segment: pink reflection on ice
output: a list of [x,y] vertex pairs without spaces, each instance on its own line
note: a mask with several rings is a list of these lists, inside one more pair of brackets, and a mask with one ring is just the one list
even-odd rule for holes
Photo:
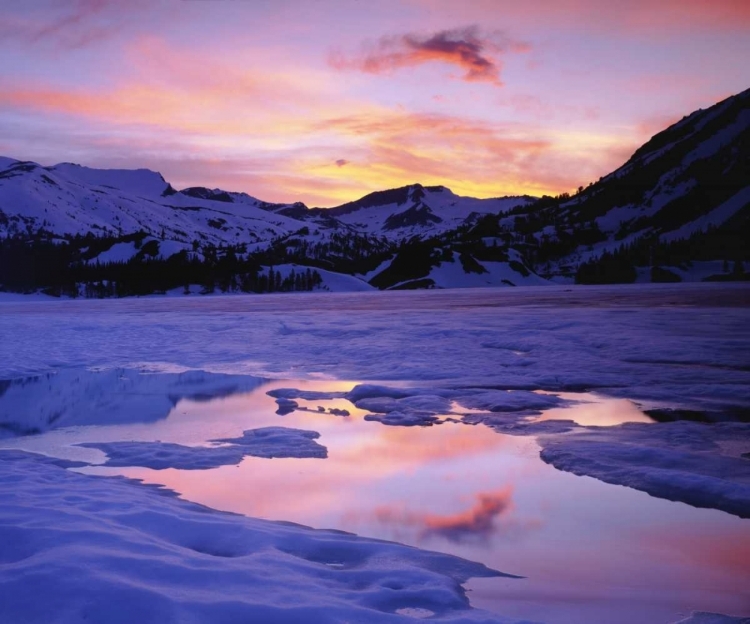
[[[154,439],[196,445],[209,439],[233,437],[250,428],[282,426],[318,431],[329,459],[267,459],[248,457],[239,465],[202,471],[90,468],[87,472],[125,475],[168,486],[185,498],[216,508],[274,520],[285,520],[322,528],[334,528],[452,553],[509,573],[525,576],[525,580],[487,579],[469,581],[471,603],[507,616],[556,624],[578,622],[622,623],[680,620],[680,614],[692,609],[740,613],[750,608],[745,588],[750,585],[750,532],[746,521],[718,512],[653,498],[641,492],[561,472],[539,460],[539,448],[533,437],[501,435],[482,425],[472,426],[450,422],[427,428],[389,427],[363,420],[366,413],[344,399],[297,401],[308,410],[277,416],[275,401],[264,393],[274,388],[286,387],[327,392],[347,392],[354,382],[288,381],[270,383],[254,392],[206,402],[181,401],[166,420],[146,426],[110,427],[30,437],[26,443],[68,444],[89,439]],[[561,418],[589,425],[618,424],[644,416],[632,402],[571,393],[561,395],[577,404],[545,411],[541,419]],[[349,410],[348,418],[318,411],[317,406]],[[450,409],[467,413],[457,403]]]
[[630,422],[653,423],[653,419],[646,415],[633,401],[608,397],[594,393],[564,393],[555,392],[554,394],[565,400],[573,402],[573,405],[545,410],[541,415],[530,419],[535,422],[554,420],[570,420],[582,426],[614,426]]
[[455,543],[470,541],[486,542],[492,534],[531,529],[538,525],[539,521],[530,521],[520,522],[512,516],[513,506],[513,487],[509,485],[496,491],[480,492],[473,495],[473,504],[467,509],[453,513],[442,514],[413,510],[407,505],[383,505],[374,509],[373,516],[382,525],[395,525],[399,527],[415,527],[418,532],[417,536],[420,541],[430,537],[441,537]]

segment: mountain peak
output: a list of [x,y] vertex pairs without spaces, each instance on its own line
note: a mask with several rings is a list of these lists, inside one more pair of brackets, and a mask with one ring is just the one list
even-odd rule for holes
[[61,163],[51,167],[46,168],[49,172],[57,174],[67,179],[81,184],[107,187],[134,192],[140,195],[148,195],[157,196],[162,194],[169,187],[163,176],[158,172],[146,168],[132,169],[100,169],[92,168],[73,163]]

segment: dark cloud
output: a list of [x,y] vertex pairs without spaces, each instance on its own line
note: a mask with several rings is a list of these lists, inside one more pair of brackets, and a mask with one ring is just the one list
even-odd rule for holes
[[352,69],[374,74],[384,73],[405,67],[414,66],[433,61],[445,62],[459,67],[463,72],[462,79],[471,82],[487,82],[497,85],[501,84],[500,75],[502,68],[500,55],[510,52],[527,52],[531,47],[527,44],[512,40],[501,33],[483,34],[476,25],[459,29],[445,30],[426,36],[409,33],[394,37],[384,37],[372,48],[355,57],[347,58],[340,52],[332,54],[330,60],[331,65],[339,69]]
[[350,163],[348,162],[351,162],[345,159],[339,159],[335,161],[335,163],[338,167],[342,167]]

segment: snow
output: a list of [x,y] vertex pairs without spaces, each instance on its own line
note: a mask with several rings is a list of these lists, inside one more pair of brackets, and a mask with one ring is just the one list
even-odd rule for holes
[[[413,184],[408,191],[408,198],[403,204],[393,203],[369,206],[336,216],[338,220],[359,232],[381,235],[391,239],[406,239],[416,235],[423,235],[428,231],[432,235],[452,229],[463,223],[472,213],[485,214],[497,214],[504,213],[515,207],[531,204],[535,199],[528,197],[508,197],[484,199],[458,196],[445,187],[423,187]],[[389,217],[403,213],[415,206],[427,207],[432,215],[439,221],[428,225],[421,224],[389,229],[385,227]],[[425,193],[421,199],[411,199],[415,191]]]
[[171,443],[157,442],[131,442],[81,443],[82,447],[99,449],[108,455],[105,466],[140,466],[159,470],[169,468],[175,468],[185,470],[202,470],[227,465],[238,465],[246,455],[268,458],[326,458],[326,448],[314,441],[320,436],[317,432],[281,427],[266,427],[245,431],[241,437],[211,440],[222,445],[215,446],[194,447]]
[[[61,235],[147,232],[175,244],[189,244],[196,239],[216,244],[227,243],[270,241],[276,236],[289,234],[305,226],[303,222],[263,210],[252,197],[237,194],[233,203],[193,197],[178,193],[163,195],[168,186],[160,174],[147,170],[100,170],[66,163],[46,168],[36,165],[29,169],[0,178],[0,203],[9,218],[18,217],[35,228],[41,227]],[[3,231],[15,227],[12,221],[3,227]],[[175,250],[168,247],[166,251],[171,254]]]
[[532,286],[548,284],[548,281],[532,272],[527,276],[515,270],[508,262],[497,262],[483,261],[479,262],[486,272],[482,273],[465,272],[458,258],[458,254],[454,253],[454,262],[444,262],[432,269],[427,278],[433,280],[436,288],[474,288],[492,286]]
[[[188,251],[192,253],[192,246],[178,241],[168,240],[159,240],[159,256],[165,259],[183,251]],[[143,241],[146,242],[147,238]]]
[[38,376],[17,378],[5,382],[0,397],[0,437],[3,430],[18,432],[39,432],[62,427],[96,424],[125,424],[137,422],[152,422],[166,418],[175,403],[182,398],[205,399],[253,389],[262,383],[262,379],[245,375],[230,375],[195,371],[150,373],[146,370],[114,368],[96,372],[64,368]]
[[134,243],[128,242],[126,243],[117,243],[115,244],[107,250],[88,260],[86,264],[103,264],[111,262],[126,262],[133,258],[138,252],[139,250]]
[[[649,400],[663,399],[726,409],[750,405],[747,393],[750,341],[746,308],[750,290],[746,284],[664,284],[604,287],[556,286],[533,288],[354,293],[315,293],[103,300],[4,302],[0,306],[0,378],[21,377],[73,366],[113,368],[162,362],[217,373],[295,378],[314,375],[366,380],[405,380],[526,390],[607,389],[648,393]],[[708,400],[711,389],[719,399]]]
[[2,156],[0,156],[0,170],[3,170],[9,167],[14,164],[18,163],[19,162],[15,159],[11,158]]
[[122,190],[127,190],[137,195],[146,196],[160,195],[167,188],[167,184],[162,176],[157,172],[146,169],[126,170],[113,169],[109,170],[91,168],[69,163],[62,163],[50,168],[50,171],[58,175],[63,179],[85,185],[109,187]]
[[[299,220],[278,213],[291,205],[280,205],[272,211],[263,208],[264,202],[243,193],[226,193],[232,202],[212,199],[210,190],[205,198],[172,190],[160,174],[146,169],[128,170],[103,170],[66,163],[46,167],[33,163],[14,174],[0,176],[0,204],[10,220],[0,228],[0,232],[43,228],[61,235],[134,233],[142,230],[159,238],[164,247],[161,253],[166,257],[181,250],[196,240],[216,244],[246,243],[249,249],[263,249],[280,237],[290,236],[312,225],[317,217],[303,214]],[[485,200],[456,196],[448,190],[425,190],[425,197],[440,222],[412,225],[383,232],[382,227],[387,219],[408,209],[412,202],[369,207],[344,215],[331,226],[321,225],[304,238],[312,242],[319,242],[332,232],[350,229],[395,239],[441,232],[456,227],[472,213],[499,213],[532,201],[529,197],[513,197]],[[0,163],[0,170],[19,163],[5,157]],[[334,280],[332,291],[341,288]],[[212,192],[225,194],[218,188]]]
[[394,258],[390,258],[380,263],[375,269],[373,269],[365,274],[360,275],[363,281],[368,281],[383,271],[387,269],[391,264]]
[[704,141],[694,150],[687,154],[682,164],[685,168],[698,160],[709,158],[714,155],[726,145],[730,143],[739,135],[750,127],[750,109],[746,108],[739,112],[736,118],[733,122],[725,126],[711,136],[710,139]]
[[[658,497],[721,510],[743,517],[750,517],[750,463],[739,456],[750,451],[750,423],[728,422],[712,424],[679,421],[655,424],[643,415],[625,417],[621,422],[581,425],[567,418],[564,410],[557,410],[557,418],[528,418],[550,408],[568,405],[576,400],[576,394],[566,393],[564,398],[558,394],[512,390],[506,391],[471,388],[403,388],[360,384],[344,395],[359,409],[372,411],[364,419],[392,426],[432,426],[447,421],[486,425],[500,433],[538,437],[542,459],[559,469],[644,491]],[[297,408],[297,403],[287,397],[300,395],[292,389],[274,390],[280,401],[289,401],[287,414]],[[718,448],[733,449],[733,453],[717,452]],[[324,398],[334,398],[341,395],[333,394]]]
[[277,415],[284,415],[293,411],[299,407],[299,404],[295,401],[291,399],[281,397],[275,400],[278,406]]
[[[366,419],[380,422],[387,425],[420,426],[428,426],[446,420],[454,420],[470,412],[517,412],[525,415],[538,414],[540,410],[558,406],[566,403],[553,394],[542,394],[520,390],[489,390],[469,388],[427,388],[414,387],[404,388],[365,384],[355,386],[350,392],[343,395],[359,409],[376,413],[365,415]],[[286,396],[294,396],[294,390],[286,390]],[[324,398],[336,398],[335,394]]]
[[[600,395],[626,398],[641,407],[693,409],[715,420],[735,418],[750,409],[750,327],[747,322],[750,288],[745,284],[671,284],[606,287],[562,287],[367,293],[318,293],[111,300],[6,300],[0,305],[0,422],[6,434],[55,429],[61,440],[69,427],[147,423],[158,426],[181,398],[199,401],[256,389],[262,378],[362,380],[356,385],[321,393],[287,386],[271,393],[291,410],[314,410],[304,401],[349,400],[370,419],[392,426],[433,425],[428,431],[482,424],[497,432],[537,438],[544,460],[562,470],[641,490],[660,497],[747,517],[750,506],[750,469],[742,454],[749,452],[750,424],[738,422],[582,425],[570,420],[540,420],[532,414],[569,405],[571,392],[596,390]],[[0,546],[0,621],[57,621],[189,621],[302,621],[363,621],[406,621],[408,608],[433,612],[435,621],[499,621],[469,609],[458,583],[487,569],[450,557],[356,537],[216,513],[124,480],[72,473],[62,467],[74,465],[13,450],[0,452],[0,524],[8,537]],[[101,462],[107,452],[110,464],[193,470],[242,461],[246,454],[313,453],[295,461],[319,463],[328,441],[315,442],[316,432],[273,428],[268,440],[243,428],[195,439],[186,427],[185,438],[159,441],[136,435],[87,439],[75,458]],[[328,409],[323,416],[344,425],[349,419]],[[44,435],[12,439],[31,446]],[[46,588],[42,602],[32,587]]]
[[746,518],[750,518],[750,463],[746,459],[717,452],[719,441],[740,441],[750,450],[750,425],[745,423],[716,423],[672,422],[655,425],[627,423],[618,427],[577,429],[575,435],[548,436],[540,438],[542,459],[560,469],[579,475],[591,476],[606,482],[638,489],[657,497],[684,502],[694,506],[718,509]]
[[690,617],[680,620],[674,624],[747,624],[749,618],[743,617],[734,617],[721,614],[705,612],[693,612]]
[[412,410],[406,411],[393,410],[382,414],[368,414],[363,418],[368,421],[375,421],[385,425],[394,426],[429,426],[439,423],[439,418],[436,416],[427,412],[413,411]]
[[[354,276],[339,273],[315,267],[309,267],[312,270],[317,271],[322,278],[322,282],[318,289],[334,292],[364,292],[378,290],[361,279]],[[281,264],[273,267],[274,271],[281,273],[282,278],[286,278],[293,270],[296,273],[305,272],[308,267],[294,264]]]
[[34,293],[26,294],[0,291],[0,302],[21,302],[54,300],[54,297],[40,293]]
[[694,261],[682,266],[663,266],[663,267],[679,276],[684,281],[701,281],[711,276],[719,275],[725,273],[723,261],[719,260],[713,261]]
[[215,623],[245,621],[289,623],[362,621],[379,623],[411,621],[399,609],[429,610],[437,622],[502,622],[507,620],[471,608],[459,584],[472,576],[498,576],[486,567],[451,556],[333,531],[314,530],[298,525],[265,521],[215,511],[175,498],[170,492],[121,478],[92,477],[63,469],[68,463],[16,451],[0,453],[0,524],[4,528],[0,548],[0,621],[26,623],[71,622]]
[[479,409],[494,412],[525,412],[536,411],[558,406],[563,402],[557,396],[549,394],[542,394],[520,390],[509,390],[507,391],[482,391],[471,395],[462,394],[454,399],[464,406],[473,409]]
[[665,241],[670,241],[688,237],[695,232],[707,230],[710,226],[718,226],[724,223],[742,209],[750,205],[750,185],[737,193],[708,213],[691,222],[687,223],[676,230],[661,235],[661,239]]
[[[649,217],[654,215],[670,202],[685,194],[695,187],[695,181],[685,181],[674,184],[672,180],[676,175],[675,171],[670,171],[661,178],[653,191],[649,193],[645,201],[637,205],[630,204],[625,206],[614,207],[595,220],[603,232],[615,233],[623,222],[641,217]],[[621,241],[615,241],[618,245]]]

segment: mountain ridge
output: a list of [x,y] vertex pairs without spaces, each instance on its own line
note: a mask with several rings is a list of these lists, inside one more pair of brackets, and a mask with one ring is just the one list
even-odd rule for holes
[[0,156],[0,234],[7,239],[74,245],[78,251],[68,261],[88,264],[165,261],[180,254],[192,263],[229,254],[255,267],[278,265],[310,267],[356,275],[378,288],[513,284],[551,281],[654,281],[680,279],[729,278],[744,275],[743,262],[750,260],[750,93],[749,89],[705,109],[697,110],[650,138],[623,165],[575,193],[549,197],[514,196],[484,199],[458,196],[445,186],[414,184],[370,193],[356,200],[329,208],[309,208],[303,203],[282,204],[266,202],[245,193],[195,186],[176,191],[159,172],[149,170],[95,169],[66,162],[47,167]]

